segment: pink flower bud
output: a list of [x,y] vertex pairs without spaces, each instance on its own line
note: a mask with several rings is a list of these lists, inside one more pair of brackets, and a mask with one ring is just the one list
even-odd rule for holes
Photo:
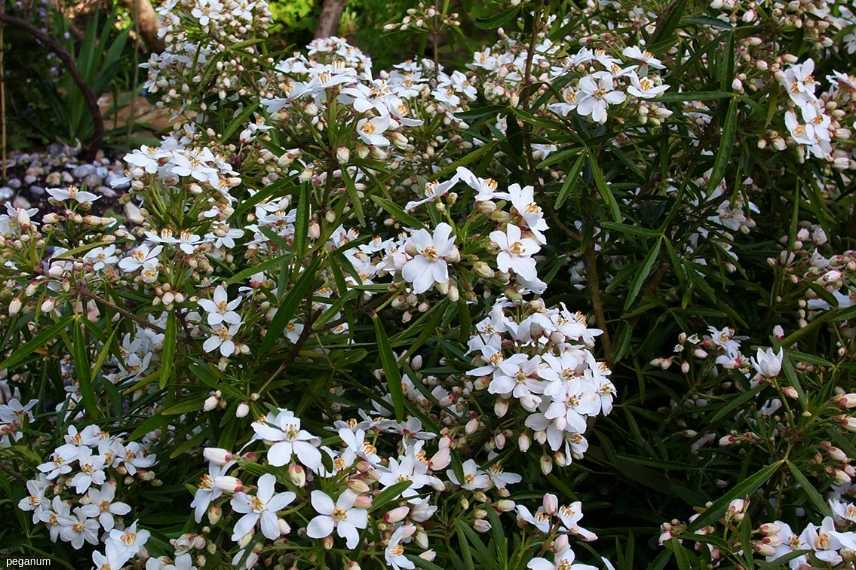
[[406,506],[402,506],[393,509],[389,511],[384,514],[384,522],[392,524],[392,523],[396,523],[404,519],[409,513],[410,509]]
[[556,495],[550,493],[546,493],[543,498],[543,507],[546,514],[550,515],[554,515],[558,510],[558,499]]
[[209,447],[205,447],[203,453],[203,455],[206,460],[217,465],[224,465],[233,459],[234,455],[226,449]]
[[301,488],[305,485],[306,481],[306,474],[304,468],[300,465],[296,463],[292,463],[288,469],[288,476],[290,481],[296,486]]
[[451,456],[449,448],[441,448],[433,455],[429,462],[429,467],[434,471],[444,469],[450,464]]
[[214,486],[225,492],[232,493],[243,491],[244,487],[242,481],[236,477],[230,476],[219,476],[214,478]]

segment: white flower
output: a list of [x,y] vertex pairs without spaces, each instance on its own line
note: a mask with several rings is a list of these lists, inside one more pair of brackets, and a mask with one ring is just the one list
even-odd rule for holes
[[449,283],[447,260],[455,261],[459,255],[454,244],[455,239],[452,235],[452,227],[445,223],[440,223],[434,230],[433,235],[424,229],[413,232],[406,242],[406,250],[414,256],[402,267],[402,277],[408,282],[413,284],[414,292],[418,294],[425,292],[435,283]]
[[450,189],[454,187],[459,181],[459,176],[457,174],[450,179],[444,182],[434,181],[428,182],[424,187],[423,192],[424,198],[416,201],[410,201],[405,204],[405,211],[411,211],[421,205],[430,202],[434,201],[448,193]]
[[829,499],[829,504],[833,513],[837,521],[847,521],[851,523],[856,523],[856,504],[834,499]]
[[490,479],[484,472],[479,469],[477,464],[473,459],[469,459],[462,464],[463,480],[459,481],[458,477],[452,469],[447,470],[446,474],[450,481],[456,485],[458,485],[467,490],[473,491],[486,489],[490,487]]
[[808,59],[801,64],[794,64],[785,70],[780,77],[780,81],[787,90],[790,97],[795,103],[800,104],[808,102],[813,102],[815,98],[814,92],[816,83],[813,76],[814,68],[814,63],[812,59]]
[[582,504],[579,500],[573,503],[559,507],[557,515],[564,527],[564,530],[580,537],[586,541],[592,541],[597,539],[597,535],[590,531],[579,526],[578,523],[583,517]]
[[122,516],[128,514],[131,510],[130,506],[123,502],[114,502],[116,487],[116,483],[111,481],[102,485],[101,489],[90,488],[87,496],[88,504],[97,508],[97,518],[104,530],[109,531],[115,526],[114,515]]
[[220,465],[213,463],[209,463],[209,468],[208,473],[203,474],[199,482],[191,505],[194,509],[194,516],[197,523],[201,522],[203,516],[212,502],[221,496],[224,491],[215,485],[216,478],[224,475],[235,462],[229,462],[224,465]]
[[342,457],[347,465],[351,465],[357,457],[363,459],[372,465],[376,465],[380,462],[380,458],[374,445],[366,440],[366,432],[361,429],[352,430],[348,428],[340,428],[337,433],[347,447],[343,452]]
[[127,550],[114,540],[108,539],[106,542],[104,555],[98,551],[93,551],[92,558],[94,564],[95,570],[121,570],[130,559],[131,557]]
[[662,94],[670,87],[664,84],[656,85],[650,78],[646,77],[639,78],[635,73],[629,75],[631,84],[627,89],[628,93],[637,97],[647,99],[656,97]]
[[317,539],[324,538],[330,535],[335,529],[340,537],[345,539],[347,548],[353,550],[359,542],[359,536],[358,529],[366,529],[368,520],[367,510],[353,507],[357,496],[351,490],[345,490],[338,498],[335,504],[330,496],[321,491],[315,490],[311,494],[311,501],[313,508],[320,514],[311,520],[306,529],[307,536]]
[[545,511],[544,506],[539,506],[534,516],[526,506],[518,504],[516,507],[518,518],[536,527],[541,533],[545,534],[549,533],[551,526],[551,515]]
[[414,525],[407,524],[399,527],[394,531],[384,551],[384,557],[387,565],[395,570],[403,570],[401,569],[411,570],[415,568],[415,564],[404,555],[404,546],[400,543],[404,540],[412,536],[417,529]]
[[501,463],[495,462],[488,467],[487,474],[492,484],[498,489],[505,489],[508,484],[516,484],[522,481],[522,476],[516,473],[507,472],[503,471]]
[[26,481],[26,485],[29,495],[21,499],[18,504],[18,508],[24,511],[33,511],[33,523],[35,524],[39,519],[39,511],[43,508],[45,504],[49,502],[45,495],[45,492],[48,486],[48,482],[41,474],[39,479]]
[[91,449],[87,447],[82,447],[78,453],[78,468],[81,470],[70,480],[69,485],[73,486],[78,494],[82,494],[86,492],[92,484],[101,485],[106,481],[106,475],[103,470],[104,466],[104,459],[99,455],[93,455]]
[[47,193],[56,200],[61,201],[72,200],[82,204],[91,203],[99,199],[99,196],[87,191],[80,191],[75,187],[71,186],[67,188],[51,188],[47,189]]
[[221,323],[213,327],[212,336],[208,337],[203,344],[203,349],[206,353],[211,352],[219,348],[219,351],[222,356],[228,358],[236,352],[236,346],[233,340],[240,327],[240,324],[231,325],[227,327]]
[[497,181],[489,178],[485,179],[476,176],[468,169],[464,167],[458,167],[456,171],[457,177],[476,192],[474,199],[477,202],[485,201],[509,197],[508,193],[496,191],[498,186]]
[[116,255],[116,245],[110,245],[105,247],[97,247],[87,252],[84,256],[84,260],[92,264],[92,269],[95,271],[99,271],[108,265],[114,264],[118,261],[118,257]]
[[508,224],[505,232],[494,231],[490,233],[490,240],[500,248],[497,257],[497,264],[500,271],[507,272],[512,271],[527,280],[537,280],[536,262],[531,256],[538,252],[540,248],[536,241],[530,238],[523,238],[520,228],[512,224]]
[[156,462],[156,457],[154,454],[146,455],[145,450],[138,442],[129,442],[124,449],[124,454],[121,458],[121,462],[130,475],[135,475],[138,469],[146,469],[153,466]]
[[767,378],[774,378],[778,376],[781,370],[784,355],[782,347],[777,353],[773,352],[772,348],[768,348],[763,350],[759,347],[756,353],[756,357],[749,359],[758,374]]
[[807,544],[814,552],[815,557],[834,566],[842,562],[842,558],[838,552],[841,548],[856,549],[856,534],[837,532],[832,517],[825,517],[819,528],[810,522],[800,535],[800,542]]
[[512,184],[509,188],[509,193],[510,200],[515,210],[524,222],[539,244],[546,244],[546,239],[542,232],[548,228],[541,209],[535,202],[534,197],[534,188],[531,186],[520,187],[519,184]]
[[78,450],[76,446],[68,445],[63,445],[55,450],[51,457],[51,460],[38,466],[38,470],[47,474],[47,480],[53,480],[62,475],[71,472],[71,463],[77,460]]
[[[38,513],[39,520],[45,524],[48,528],[51,541],[55,542],[60,536],[63,530],[63,523],[71,521],[70,506],[58,495],[53,497],[49,508],[38,509],[34,512]],[[96,529],[98,528],[97,522],[93,521]]]
[[555,554],[553,563],[544,558],[534,558],[527,564],[527,568],[531,570],[598,570],[595,566],[580,564],[574,564],[575,554],[569,546]]
[[598,123],[604,123],[608,117],[606,111],[609,104],[621,104],[627,98],[623,92],[615,90],[612,73],[606,72],[597,72],[589,76],[582,77],[579,82],[579,97],[577,111],[581,116],[591,116],[592,120]]
[[135,556],[149,539],[150,535],[149,531],[142,529],[138,531],[137,526],[138,522],[136,520],[131,526],[122,530],[114,529],[110,531],[109,538],[114,541],[127,553],[131,556]]
[[207,323],[212,326],[218,325],[224,322],[233,325],[238,325],[242,322],[240,316],[235,310],[240,304],[242,299],[239,297],[231,301],[229,301],[226,289],[221,285],[215,288],[213,295],[213,300],[205,299],[198,300],[198,304],[207,312]]
[[163,560],[152,557],[147,560],[145,570],[196,570],[190,553],[182,553],[184,554],[177,555],[173,564],[171,564]]
[[82,548],[84,541],[94,545],[98,545],[98,537],[99,525],[98,521],[93,519],[88,516],[87,510],[82,507],[77,507],[70,516],[63,517],[59,519],[60,529],[60,536],[65,542],[70,542],[73,548],[78,549]]
[[236,522],[231,540],[236,542],[252,531],[259,522],[263,535],[270,540],[276,540],[282,534],[276,513],[292,503],[296,497],[295,493],[289,492],[274,493],[276,479],[274,475],[267,473],[259,477],[257,494],[252,496],[242,492],[235,494],[230,503],[234,511],[244,515]]
[[152,248],[144,244],[132,250],[129,256],[119,261],[119,268],[128,273],[134,272],[146,266],[157,265],[157,259],[161,252],[163,247],[159,245]]
[[380,147],[388,146],[390,142],[383,134],[386,130],[390,128],[390,117],[386,114],[368,119],[364,118],[359,120],[356,127],[359,138],[364,142],[369,145]]
[[631,46],[626,48],[622,51],[622,55],[630,59],[633,59],[641,62],[652,68],[659,69],[665,69],[665,67],[659,59],[658,59],[651,53],[646,50],[644,52],[639,46]]
[[492,394],[506,395],[510,394],[521,400],[525,407],[529,404],[532,412],[541,400],[536,394],[541,394],[544,388],[543,384],[538,378],[538,374],[541,364],[541,358],[537,356],[530,358],[524,354],[516,354],[504,360],[494,374],[493,378],[488,387],[488,391]]
[[301,421],[288,410],[281,410],[277,415],[269,414],[265,420],[251,423],[255,434],[254,439],[261,439],[274,443],[268,451],[267,456],[269,463],[273,466],[278,467],[288,464],[296,456],[300,463],[315,472],[322,466],[321,455],[315,444],[317,438],[301,428]]

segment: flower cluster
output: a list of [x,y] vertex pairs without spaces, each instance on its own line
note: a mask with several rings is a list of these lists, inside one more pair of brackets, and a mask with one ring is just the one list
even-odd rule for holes
[[137,528],[137,521],[129,525],[126,519],[133,510],[129,504],[120,500],[130,488],[145,481],[155,483],[155,474],[151,469],[157,462],[156,457],[148,452],[145,444],[137,442],[125,442],[122,437],[110,435],[93,423],[79,431],[73,426],[69,426],[64,444],[55,449],[47,462],[38,465],[39,476],[27,482],[28,495],[19,502],[19,509],[32,513],[32,523],[46,525],[52,541],[62,540],[78,550],[86,543],[97,546],[104,545],[104,551],[94,551],[92,556],[96,569],[121,568],[140,552],[150,536],[149,531]]
[[[851,149],[848,145],[851,138],[851,126],[856,118],[856,99],[853,95],[856,90],[856,78],[837,72],[827,78],[831,86],[830,90],[820,96],[816,95],[817,83],[813,76],[815,64],[811,58],[801,63],[792,65],[777,74],[777,78],[786,91],[791,102],[795,109],[786,111],[784,117],[785,124],[793,141],[812,156],[832,162],[837,169],[852,169]],[[839,142],[845,143],[841,148],[837,146]]]
[[[264,85],[255,74],[259,60],[264,58],[257,45],[267,36],[272,19],[267,3],[262,0],[248,2],[235,0],[182,0],[165,3],[158,7],[159,24],[158,33],[165,43],[165,49],[160,53],[152,53],[142,67],[147,68],[148,76],[144,86],[149,93],[161,95],[157,105],[192,117],[197,113],[216,108],[220,101],[253,93]],[[207,97],[208,93],[215,94],[212,98]]]
[[542,304],[532,303],[528,314],[512,309],[512,316],[506,315],[506,309],[513,306],[508,302],[501,302],[493,306],[490,316],[476,325],[476,332],[469,340],[469,350],[477,354],[479,366],[468,371],[468,375],[476,377],[475,387],[483,389],[495,397],[494,409],[499,417],[504,417],[513,401],[525,411],[525,429],[519,433],[519,446],[524,450],[528,448],[531,436],[554,453],[552,458],[545,455],[542,459],[542,468],[547,472],[551,471],[553,459],[562,466],[582,457],[589,445],[584,435],[589,420],[597,415],[610,413],[616,390],[609,378],[611,372],[605,363],[598,362],[590,350],[601,330],[588,327],[585,315],[572,313],[564,307],[547,309]]
[[[500,43],[475,53],[470,67],[484,80],[484,93],[490,99],[496,101],[509,101],[515,105],[519,103],[522,91],[532,80],[545,85],[558,83],[562,85],[559,100],[546,106],[549,110],[565,118],[572,112],[598,123],[605,123],[610,113],[618,112],[619,116],[624,116],[623,110],[626,106],[630,114],[637,114],[642,121],[650,120],[655,124],[671,114],[666,108],[650,101],[665,93],[669,86],[664,84],[659,74],[666,67],[660,60],[640,46],[628,46],[619,53],[585,47],[572,54],[567,54],[560,43],[556,43],[545,36],[535,45],[532,58],[526,45],[513,37],[504,35]],[[548,94],[545,86],[540,90]]]

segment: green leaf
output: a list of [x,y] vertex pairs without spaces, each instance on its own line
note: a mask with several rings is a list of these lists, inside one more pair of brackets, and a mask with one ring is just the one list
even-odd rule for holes
[[629,292],[624,305],[624,312],[628,311],[632,306],[642,287],[650,274],[654,264],[658,259],[662,241],[662,237],[655,242],[655,244],[648,253],[642,264],[640,269],[636,274],[634,278]]
[[374,512],[383,508],[398,498],[413,483],[410,481],[401,481],[384,489],[376,495],[368,512]]
[[378,345],[378,350],[381,362],[386,378],[396,417],[399,420],[403,420],[405,411],[404,400],[400,371],[388,339],[387,334],[380,319],[378,314],[373,314],[372,318]]
[[159,378],[159,385],[162,390],[167,385],[173,374],[175,357],[177,345],[177,318],[174,311],[170,311],[166,323],[164,339],[161,355],[161,364]]
[[58,336],[60,332],[65,330],[69,323],[73,319],[73,315],[68,315],[61,318],[52,325],[21,346],[8,357],[4,361],[0,362],[0,369],[9,369],[21,363],[32,353],[43,346],[50,340]]
[[723,99],[733,97],[733,93],[722,91],[698,91],[696,92],[677,92],[664,94],[651,100],[663,103],[675,102],[696,101],[707,101]]
[[286,252],[283,254],[264,261],[251,267],[247,268],[236,273],[224,281],[224,284],[242,283],[257,273],[264,272],[279,266],[282,261],[291,257],[292,253],[290,252]]
[[821,494],[792,461],[785,461],[788,467],[797,482],[820,513],[826,516],[832,516],[831,509]]
[[595,185],[602,199],[608,207],[611,216],[614,222],[618,223],[622,222],[622,218],[619,206],[609,186],[604,177],[603,172],[597,160],[593,155],[589,154],[589,162]]
[[401,223],[406,227],[417,229],[423,228],[424,224],[419,220],[407,212],[397,204],[390,200],[378,195],[371,195],[370,198],[376,205],[380,207],[396,220]]
[[727,403],[721,408],[708,420],[708,424],[715,424],[726,417],[752,399],[767,386],[763,383],[759,383],[755,387],[741,393],[735,397],[730,398]]
[[659,18],[654,32],[649,41],[652,50],[659,51],[669,46],[681,21],[687,5],[687,0],[674,0]]
[[440,180],[454,173],[458,167],[470,164],[478,160],[487,154],[492,152],[497,143],[495,141],[483,145],[469,153],[460,159],[444,167],[433,174],[435,180]]
[[764,484],[777,472],[784,462],[784,460],[780,460],[776,462],[764,467],[736,485],[728,492],[717,500],[689,525],[688,530],[695,531],[720,519],[732,500],[749,496]]
[[712,191],[718,186],[724,175],[734,149],[736,132],[737,112],[737,100],[732,98],[729,104],[720,141],[720,145],[715,158],[714,164],[708,184],[708,191]]
[[309,188],[307,184],[302,184],[299,189],[298,194],[297,214],[296,214],[294,238],[294,250],[298,259],[302,259],[305,253],[310,211],[310,203]]
[[221,139],[224,143],[228,141],[237,130],[246,124],[249,117],[259,106],[259,102],[255,102],[242,110],[242,112],[233,119],[222,132]]
[[181,401],[166,408],[161,411],[162,416],[178,415],[201,410],[205,397],[203,396],[199,396]]
[[89,361],[88,347],[84,325],[76,319],[75,325],[73,329],[73,336],[70,341],[64,332],[60,334],[65,340],[74,362],[76,379],[77,378],[86,415],[91,418],[99,418],[101,414],[97,404],[97,400],[92,383],[91,368]]
[[579,180],[579,175],[584,163],[586,155],[582,154],[577,158],[567,176],[559,192],[554,205],[556,209],[561,208],[569,196],[573,194]]
[[283,331],[292,318],[301,303],[310,291],[315,280],[316,273],[322,261],[322,257],[315,257],[311,264],[306,267],[295,285],[284,297],[269,326],[267,333],[263,339],[258,353],[260,357],[268,353],[277,340],[281,338]]
[[342,178],[345,183],[346,189],[349,199],[349,204],[352,206],[355,213],[360,224],[364,226],[366,223],[365,216],[362,205],[362,201],[357,190],[354,182],[346,168],[342,168],[341,171]]

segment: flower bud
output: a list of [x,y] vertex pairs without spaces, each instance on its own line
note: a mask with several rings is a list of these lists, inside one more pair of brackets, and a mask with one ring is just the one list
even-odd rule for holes
[[373,501],[371,496],[365,495],[358,495],[353,503],[356,508],[362,508],[367,509],[371,507]]
[[241,480],[232,476],[218,476],[214,478],[214,486],[219,489],[228,493],[240,492],[244,487]]
[[236,414],[235,414],[237,418],[243,418],[247,416],[249,412],[249,406],[244,402],[240,402],[236,409]]
[[306,474],[304,468],[300,465],[296,463],[289,464],[288,472],[288,476],[291,483],[300,488],[304,486],[306,482]]
[[450,450],[447,448],[440,448],[432,457],[429,462],[429,467],[433,470],[441,470],[445,468],[450,464],[451,458]]
[[833,398],[833,403],[839,407],[843,409],[850,409],[856,407],[856,393],[848,393],[846,394],[842,394]]
[[208,412],[212,411],[218,406],[219,402],[219,398],[214,395],[211,395],[204,401],[203,406],[203,411]]
[[203,455],[206,460],[217,465],[224,465],[233,459],[234,455],[226,449],[220,448],[206,447],[203,451]]
[[343,165],[348,163],[350,158],[350,150],[346,147],[342,146],[337,148],[336,153],[336,157],[338,162]]
[[406,505],[392,509],[384,514],[384,522],[392,524],[399,522],[405,518],[409,513],[409,509]]

